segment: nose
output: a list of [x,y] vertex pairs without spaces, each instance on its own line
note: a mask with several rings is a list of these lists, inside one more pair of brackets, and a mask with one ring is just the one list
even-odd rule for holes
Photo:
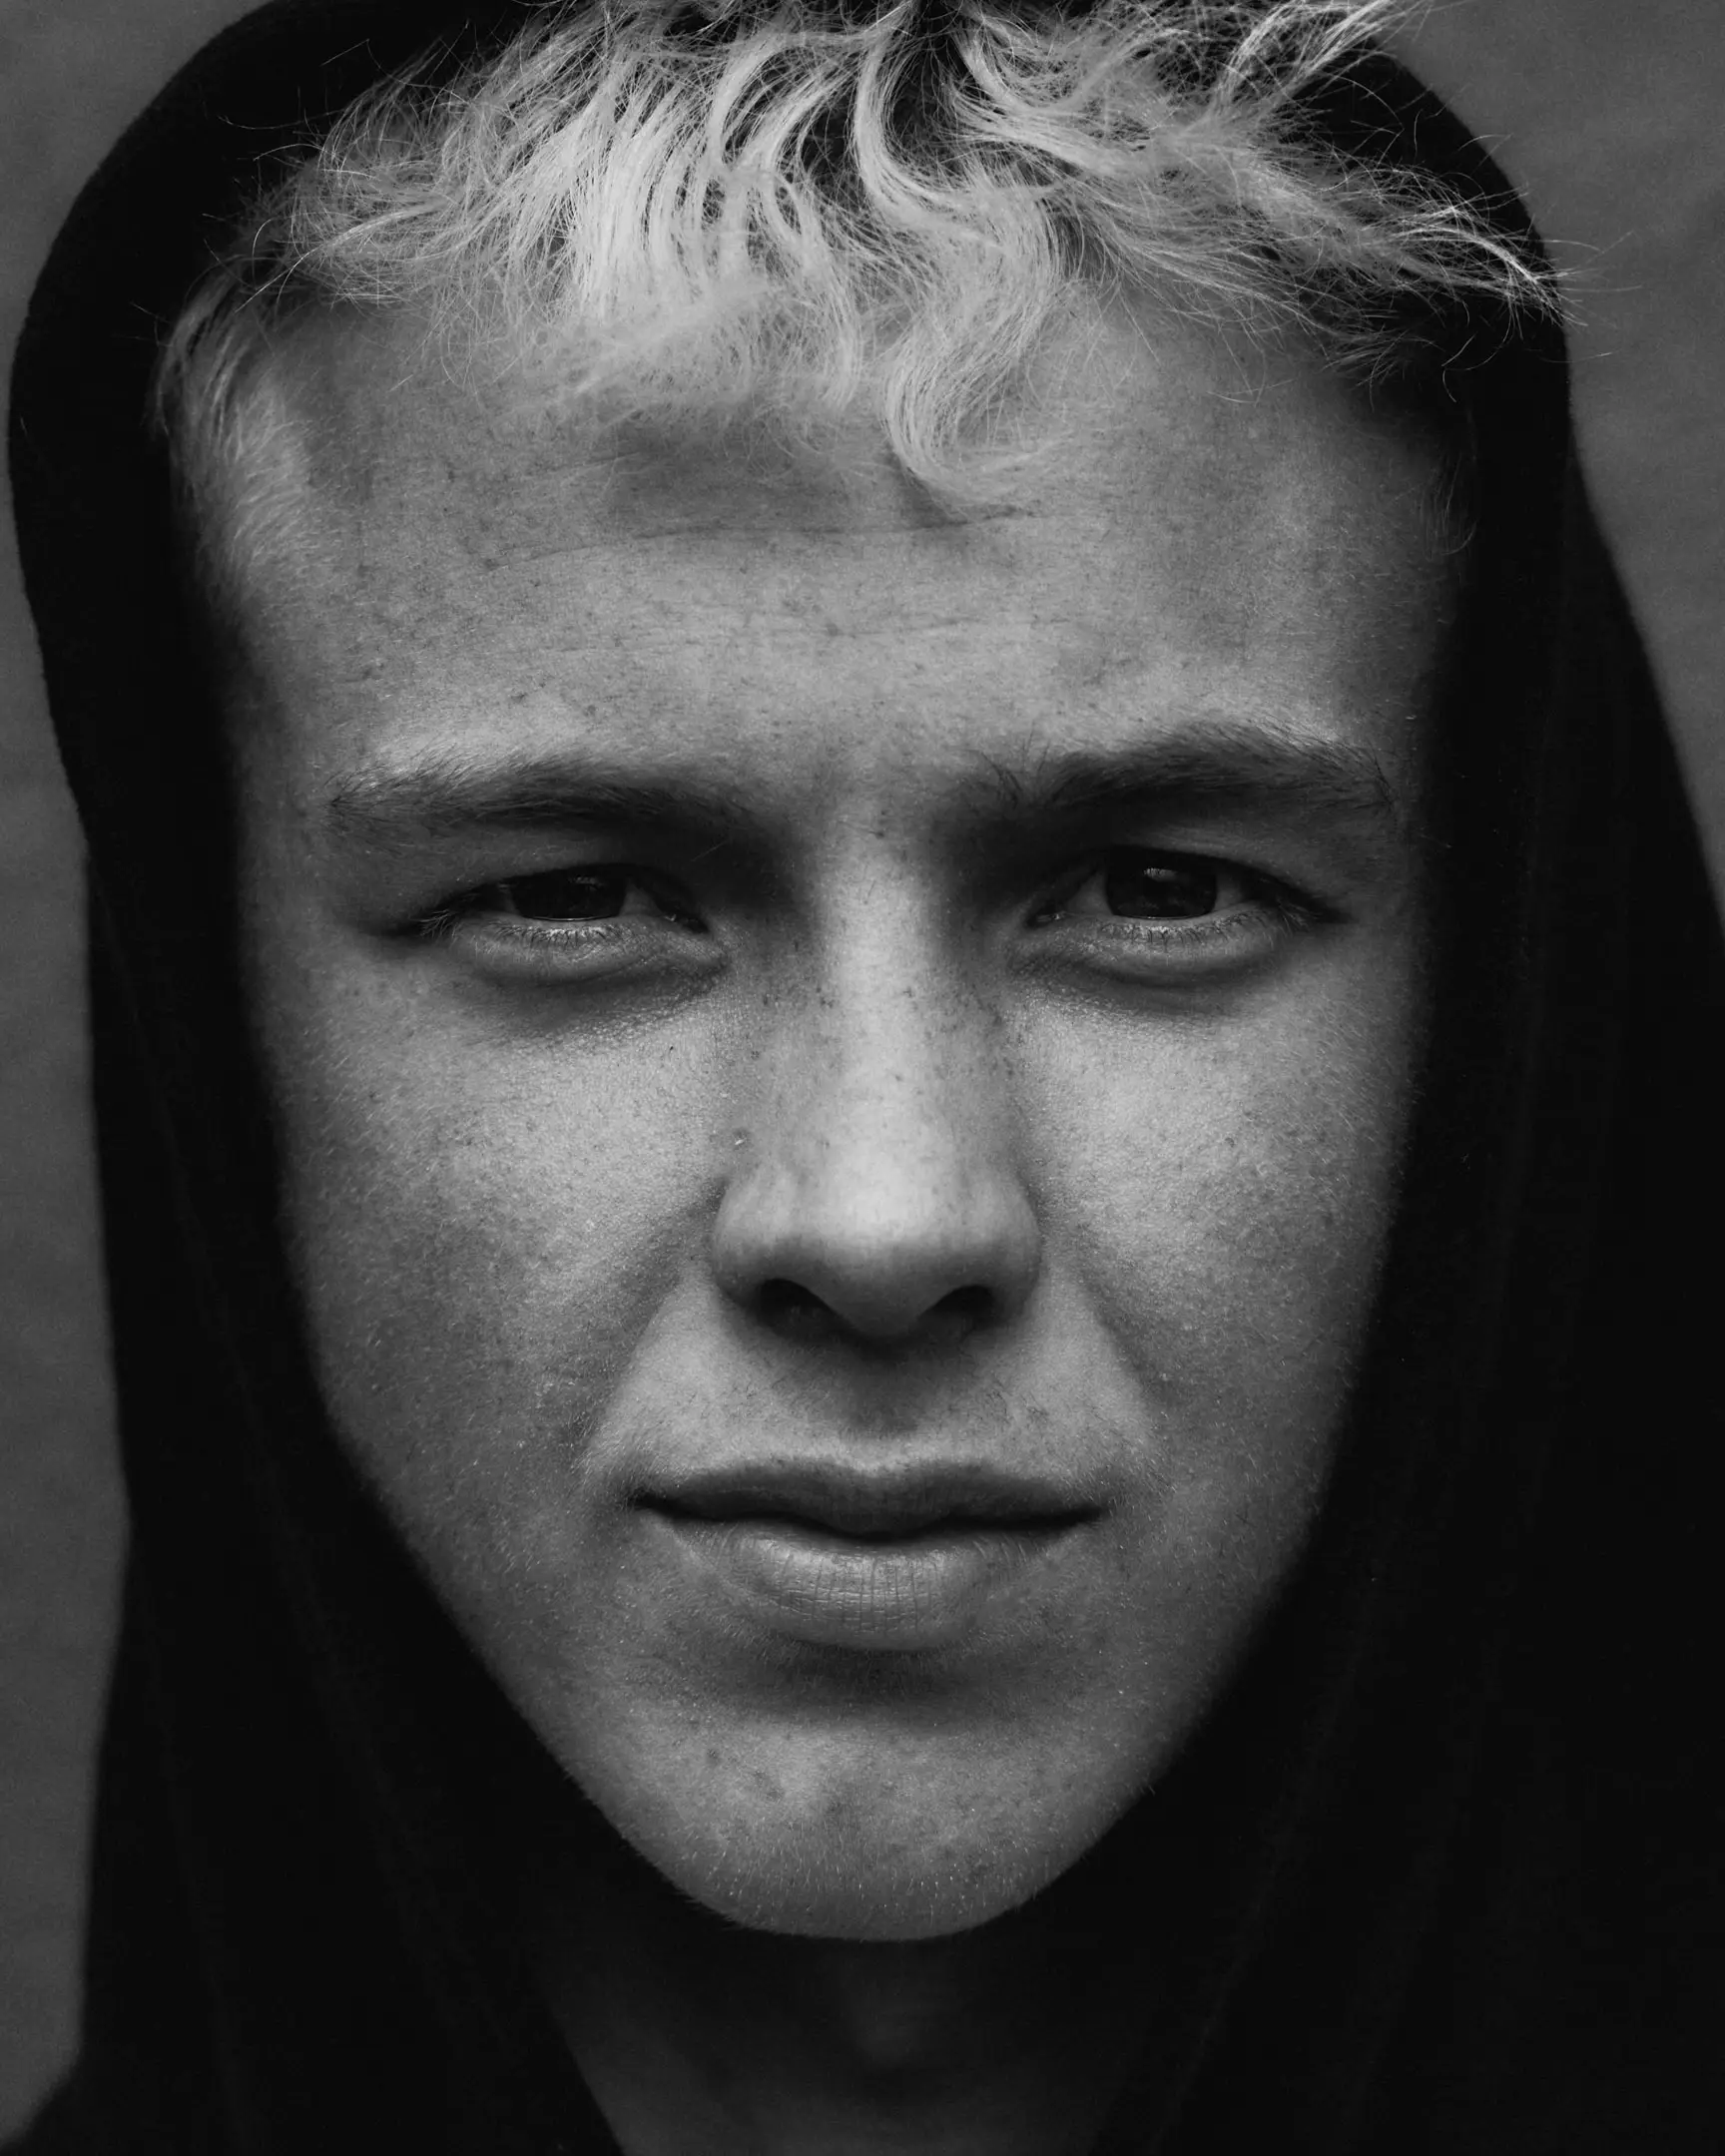
[[871,1344],[932,1344],[1009,1320],[1026,1301],[1040,1264],[1040,1230],[1013,1156],[1005,1072],[989,1017],[973,1000],[930,983],[916,989],[900,977],[844,986],[827,983],[813,1006],[788,1010],[767,1052],[773,1075],[742,1165],[724,1194],[714,1229],[714,1267],[725,1294],[778,1331],[810,1328]]

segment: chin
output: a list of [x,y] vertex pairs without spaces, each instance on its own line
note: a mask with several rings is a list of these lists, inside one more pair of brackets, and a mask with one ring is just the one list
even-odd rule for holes
[[934,1939],[968,1931],[1008,1912],[1036,1894],[1064,1866],[1001,1864],[998,1851],[952,1852],[941,1865],[887,1851],[813,1852],[788,1848],[740,1865],[735,1860],[662,1866],[675,1885],[712,1911],[749,1928],[790,1936],[861,1942],[903,1942]]
[[866,1696],[854,1678],[848,1695],[815,1681],[760,1683],[755,1701],[643,1682],[520,1688],[517,1698],[553,1760],[616,1834],[678,1894],[734,1924],[787,1937],[889,1942],[937,1939],[982,1927],[1031,1900],[1082,1861],[1157,1778],[1191,1718],[1169,1714],[1169,1692],[1198,1704],[1198,1688],[1166,1685],[1149,1699],[1118,1683],[1090,1699],[1076,1686],[911,1683],[905,1657],[876,1656],[867,1667],[881,1682]]
[[748,1928],[789,1936],[852,1941],[917,1941],[949,1936],[981,1926],[1026,1902],[1074,1865],[1112,1824],[1112,1816],[1050,1818],[1029,1807],[1029,1818],[1002,1819],[1002,1806],[956,1797],[946,1808],[924,1787],[906,1818],[898,1791],[885,1782],[876,1792],[830,1795],[796,1817],[774,1807],[691,1806],[682,1816],[658,1806],[647,1817],[610,1812],[611,1823],[675,1888],[717,1915]]

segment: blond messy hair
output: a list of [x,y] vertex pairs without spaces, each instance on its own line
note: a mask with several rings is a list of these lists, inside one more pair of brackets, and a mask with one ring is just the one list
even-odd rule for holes
[[1291,335],[1368,383],[1404,368],[1421,318],[1478,303],[1509,314],[1551,305],[1549,276],[1474,206],[1435,177],[1341,150],[1312,125],[1313,106],[1371,51],[1405,0],[1108,0],[1078,13],[1033,0],[893,0],[876,10],[803,0],[547,0],[503,48],[441,76],[434,57],[387,79],[343,113],[250,212],[239,240],[173,325],[158,370],[158,409],[193,497],[244,461],[261,428],[248,397],[273,343],[307,314],[411,312],[445,366],[535,372],[618,419],[721,427],[746,411],[803,431],[866,405],[904,471],[940,495],[974,491],[1026,366],[1080,300],[1137,291],[1180,317],[1263,342]]

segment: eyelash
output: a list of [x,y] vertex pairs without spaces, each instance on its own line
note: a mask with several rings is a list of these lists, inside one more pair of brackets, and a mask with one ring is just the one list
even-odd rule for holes
[[545,928],[558,936],[612,926],[619,915],[597,914],[591,917],[522,914],[496,904],[499,894],[510,894],[519,886],[561,878],[582,879],[619,878],[628,887],[646,892],[663,915],[698,933],[707,932],[692,908],[681,906],[670,894],[670,879],[627,861],[604,861],[499,879],[472,887],[410,923],[413,932],[435,938],[447,936],[467,921],[485,915],[514,920],[525,933]]
[[[1086,934],[1104,933],[1112,940],[1196,953],[1251,941],[1262,946],[1331,917],[1318,903],[1275,878],[1218,857],[1161,848],[1124,846],[1111,848],[1062,880],[1063,895],[1042,906],[1031,920],[1032,927],[1053,926],[1062,921],[1084,920]],[[1237,884],[1244,901],[1222,906],[1219,890],[1211,912],[1173,918],[1110,911],[1104,915],[1077,915],[1069,909],[1092,883],[1122,869],[1129,873],[1202,874],[1217,885]]]
[[[1237,949],[1241,958],[1266,953],[1289,936],[1336,916],[1317,902],[1272,877],[1218,857],[1151,847],[1115,846],[1072,869],[1054,886],[1061,895],[1043,901],[1030,916],[1029,927],[1050,930],[1080,922],[1083,935],[1195,961]],[[581,869],[542,871],[474,886],[410,923],[412,934],[446,944],[465,928],[484,922],[484,933],[504,938],[512,955],[550,960],[620,944],[628,914],[550,917],[508,912],[495,902],[514,887],[560,874],[624,877],[628,887],[650,897],[661,918],[700,936],[710,933],[694,911],[671,897],[669,879],[628,861],[587,863]],[[1068,910],[1091,882],[1110,873],[1110,865],[1129,858],[1144,872],[1151,868],[1202,872],[1241,887],[1247,902],[1183,919],[1123,914],[1076,915]]]

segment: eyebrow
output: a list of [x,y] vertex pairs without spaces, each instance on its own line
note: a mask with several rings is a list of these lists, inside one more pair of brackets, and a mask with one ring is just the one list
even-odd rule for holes
[[756,822],[735,793],[689,774],[628,776],[613,764],[573,751],[535,758],[468,759],[443,754],[398,770],[360,770],[341,783],[325,800],[321,816],[335,839],[389,849],[477,832],[662,824],[730,831]]
[[[1411,815],[1377,757],[1366,747],[1303,726],[1269,725],[1221,715],[1184,721],[1120,748],[1046,748],[1018,765],[987,757],[957,790],[969,816],[1011,824],[1062,821],[1110,809],[1186,806],[1314,819],[1356,830],[1374,850],[1410,837]],[[403,768],[355,771],[326,798],[321,814],[335,841],[387,852],[482,832],[630,826],[678,829],[723,841],[758,835],[766,822],[760,798],[686,768],[622,770],[616,758],[573,749],[540,758],[465,758],[444,753]]]
[[1378,757],[1369,747],[1303,728],[1267,726],[1219,716],[1113,752],[1082,749],[1046,752],[1026,775],[998,769],[995,781],[1012,808],[1026,814],[1066,814],[1151,800],[1280,808],[1381,827],[1388,837],[1411,821],[1411,805],[1404,805]]

